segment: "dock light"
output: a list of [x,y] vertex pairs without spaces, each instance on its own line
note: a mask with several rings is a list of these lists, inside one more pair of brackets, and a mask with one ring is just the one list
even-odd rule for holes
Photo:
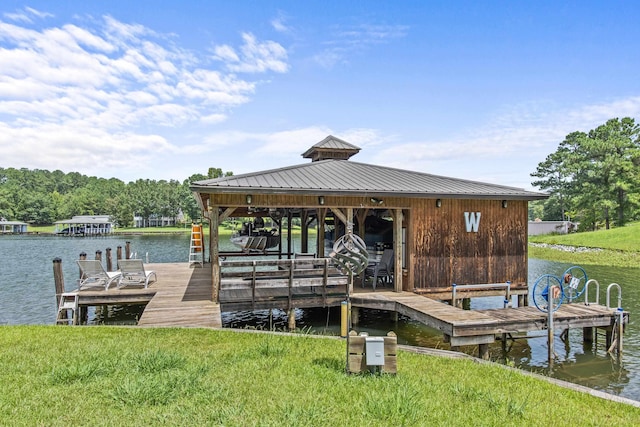
[[319,195],[318,200],[319,205],[324,205],[325,203],[325,201],[324,196],[320,196]]
[[377,204],[379,205],[383,204],[384,201],[381,199],[375,198],[371,198],[370,200],[373,204]]
[[252,200],[252,196],[250,195],[246,195],[246,202],[247,204],[251,204]]
[[442,203],[441,199],[437,199],[435,204],[437,208],[440,208],[442,204]]
[[507,208],[508,204],[507,200],[502,200],[502,208]]

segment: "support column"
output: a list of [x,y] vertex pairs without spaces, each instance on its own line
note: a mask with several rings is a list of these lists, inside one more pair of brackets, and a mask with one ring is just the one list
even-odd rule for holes
[[403,251],[402,242],[402,228],[403,218],[402,209],[395,209],[392,211],[393,219],[393,230],[394,266],[394,272],[393,276],[394,280],[394,292],[403,292],[402,249]]
[[479,357],[484,360],[489,360],[490,356],[489,351],[489,344],[479,344],[478,348],[479,350]]
[[317,254],[317,258],[325,258],[325,253],[324,249],[325,243],[324,241],[325,237],[325,222],[326,212],[327,212],[326,208],[322,208],[317,210]]
[[219,225],[219,206],[211,206],[209,212],[210,239],[209,242],[209,251],[211,258],[212,284],[212,299],[214,303],[219,303],[219,298],[220,272],[218,240],[219,241],[218,229]]
[[524,307],[528,305],[527,297],[528,296],[520,294],[522,295],[518,295],[518,307]]
[[291,308],[288,312],[288,328],[290,331],[294,331],[296,328],[295,308]]
[[308,246],[308,238],[309,232],[308,227],[308,223],[307,223],[309,215],[307,209],[302,209],[301,214],[301,245],[300,252],[305,253],[309,253]]
[[[59,305],[61,296],[61,294],[65,292],[64,277],[62,267],[62,258],[53,258],[53,269],[55,290],[56,304],[56,310]],[[62,319],[67,319],[67,310],[64,310],[63,315]]]
[[352,305],[351,310],[351,323],[353,326],[357,326],[359,323],[359,307],[353,307]]

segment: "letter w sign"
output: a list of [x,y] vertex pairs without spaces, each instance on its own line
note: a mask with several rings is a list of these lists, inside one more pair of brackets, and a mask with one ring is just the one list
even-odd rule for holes
[[464,212],[465,223],[467,232],[478,232],[479,224],[480,222],[481,212]]

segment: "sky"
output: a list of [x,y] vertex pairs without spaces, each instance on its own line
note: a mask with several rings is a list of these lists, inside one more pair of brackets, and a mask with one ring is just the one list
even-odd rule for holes
[[0,167],[57,170],[132,182],[138,179],[182,180],[213,167],[239,174],[278,168],[309,162],[300,155],[330,134],[362,148],[352,161],[534,190],[531,174],[570,132],[591,130],[614,117],[640,118],[640,2],[630,1],[279,1],[147,1],[19,1],[0,1]]

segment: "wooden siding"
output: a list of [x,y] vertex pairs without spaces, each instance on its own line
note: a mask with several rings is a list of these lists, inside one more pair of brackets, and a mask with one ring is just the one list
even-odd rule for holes
[[[498,283],[509,281],[515,284],[525,283],[527,278],[527,201],[508,200],[508,207],[502,208],[502,200],[478,200],[442,199],[440,208],[436,207],[435,199],[414,200],[411,217],[411,236],[408,240],[412,282],[416,290],[447,288],[454,283],[461,284]],[[464,212],[481,213],[477,232],[467,232]]]

